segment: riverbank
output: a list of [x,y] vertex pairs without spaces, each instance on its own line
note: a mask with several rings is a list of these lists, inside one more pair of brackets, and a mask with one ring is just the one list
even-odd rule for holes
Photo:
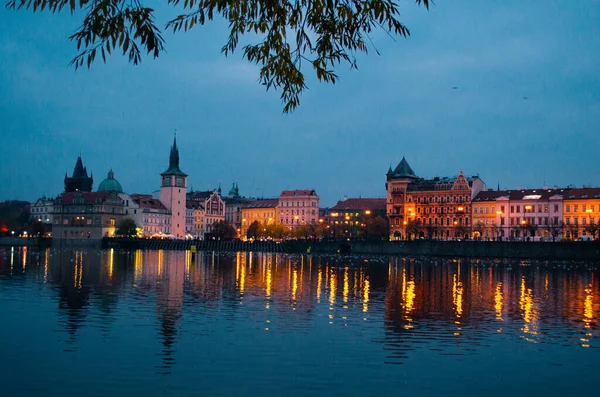
[[561,260],[600,260],[600,242],[573,242],[569,241],[555,242],[502,242],[480,241],[448,241],[426,240],[404,241],[327,241],[293,240],[283,242],[265,241],[248,242],[236,241],[214,241],[135,239],[105,239],[100,241],[82,240],[64,240],[9,238],[0,238],[0,246],[20,246],[43,247],[52,245],[53,248],[77,248],[82,247],[91,248],[135,250],[186,250],[228,252],[257,252],[290,253],[382,255],[415,257],[419,256],[522,259]]

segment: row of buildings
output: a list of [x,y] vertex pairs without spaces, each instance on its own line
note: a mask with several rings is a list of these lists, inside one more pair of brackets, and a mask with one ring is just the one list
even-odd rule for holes
[[179,167],[179,152],[175,138],[169,154],[169,167],[160,176],[160,190],[152,194],[127,194],[111,169],[106,178],[99,185],[97,191],[92,191],[93,177],[86,169],[80,155],[71,176],[65,175],[64,182],[65,191],[57,197],[50,199],[44,197],[31,204],[31,218],[52,227],[52,237],[59,239],[97,239],[114,236],[124,218],[130,218],[136,223],[139,236],[183,239],[192,238],[202,239],[211,234],[213,225],[220,221],[228,221],[235,229],[239,236],[244,236],[249,225],[256,220],[261,224],[280,223],[292,230],[303,225],[316,225],[319,218],[319,198],[315,190],[284,190],[276,199],[253,199],[240,197],[239,186],[235,182],[227,196],[222,195],[221,188],[204,191],[188,191],[187,175]]
[[519,187],[513,190],[487,189],[486,185],[478,175],[468,176],[461,172],[455,177],[418,178],[404,157],[395,169],[389,169],[386,175],[386,187],[387,195],[386,210],[390,225],[390,239],[404,239],[414,236],[443,239],[462,238],[546,240],[587,238],[593,239],[598,231],[596,226],[600,224],[600,188],[563,188],[543,186],[536,189],[523,189]]
[[386,175],[386,198],[346,198],[330,208],[320,208],[319,197],[315,190],[284,190],[277,198],[255,199],[242,197],[236,182],[226,195],[222,194],[221,188],[204,191],[188,191],[188,176],[180,169],[177,143],[175,138],[169,154],[169,166],[160,176],[160,189],[152,194],[126,194],[111,169],[96,191],[92,191],[93,177],[86,169],[79,155],[72,176],[64,175],[65,192],[53,199],[42,198],[31,205],[31,217],[52,227],[52,237],[59,239],[99,239],[105,236],[113,236],[124,218],[132,218],[138,227],[138,234],[145,237],[192,238],[202,239],[210,235],[214,224],[225,220],[234,227],[239,237],[245,236],[250,225],[255,221],[263,225],[280,224],[290,231],[306,225],[321,225],[344,229],[342,236],[351,238],[372,219],[380,217],[389,223],[389,239],[400,240],[416,237],[442,239],[469,238],[546,240],[587,238],[595,238],[600,219],[600,188],[563,188],[543,186],[537,189],[494,190],[488,188],[478,175],[466,175],[461,171],[454,177],[419,178],[404,157],[394,169],[390,168]]

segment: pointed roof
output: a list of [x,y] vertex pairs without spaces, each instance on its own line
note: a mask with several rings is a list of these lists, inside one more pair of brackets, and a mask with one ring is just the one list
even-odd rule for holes
[[74,170],[72,176],[72,178],[77,178],[88,177],[87,173],[87,169],[83,166],[83,164],[81,156],[78,156]]
[[403,157],[399,164],[398,165],[394,170],[392,174],[393,177],[414,178],[418,178],[417,177],[412,169],[404,157]]
[[161,173],[161,176],[171,175],[184,176],[188,176],[180,170],[179,165],[179,152],[177,147],[176,138],[175,134],[173,145],[171,148],[169,159],[169,168],[165,172]]

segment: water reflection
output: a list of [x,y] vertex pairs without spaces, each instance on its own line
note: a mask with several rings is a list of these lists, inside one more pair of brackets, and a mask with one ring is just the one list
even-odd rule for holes
[[67,335],[61,348],[70,353],[88,344],[81,332],[86,327],[99,327],[107,339],[129,317],[132,322],[153,318],[154,326],[142,330],[154,333],[160,347],[154,351],[160,360],[153,365],[158,373],[169,374],[185,352],[178,348],[179,339],[188,333],[195,336],[237,331],[241,326],[246,332],[307,333],[321,326],[331,327],[331,333],[340,335],[342,327],[354,327],[356,334],[365,334],[371,350],[380,363],[407,363],[420,351],[431,351],[441,355],[470,355],[504,335],[513,343],[519,340],[529,343],[568,346],[579,349],[598,347],[597,324],[600,307],[595,266],[582,264],[447,260],[441,259],[377,258],[344,258],[241,253],[231,254],[149,251],[122,252],[118,251],[48,250],[38,252],[20,248],[0,249],[0,291],[11,295],[11,285],[51,285],[57,308],[59,331]]

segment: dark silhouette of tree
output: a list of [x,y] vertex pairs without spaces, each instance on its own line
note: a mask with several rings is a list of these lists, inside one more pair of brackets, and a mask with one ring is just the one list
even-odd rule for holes
[[585,231],[591,235],[593,239],[596,239],[596,235],[600,232],[600,224],[599,224],[592,222],[591,223],[587,225],[584,229]]
[[228,222],[223,220],[213,223],[212,230],[212,235],[221,240],[230,240],[236,237],[236,229]]
[[137,226],[135,222],[132,218],[126,217],[121,220],[118,230],[115,233],[116,235],[121,236],[137,236],[137,229],[136,231]]
[[551,222],[548,226],[549,231],[553,239],[554,242],[558,236],[561,236],[564,230],[564,223],[561,221],[557,222]]
[[569,239],[574,240],[576,237],[577,232],[578,234],[578,229],[579,229],[578,225],[573,223],[568,223],[570,224],[566,224],[565,227],[566,230],[569,235]]
[[474,226],[473,228],[476,233],[478,234],[477,237],[478,240],[482,238],[484,229],[485,227],[484,223],[480,221],[478,221]]
[[422,225],[420,221],[418,220],[409,220],[407,223],[406,229],[406,233],[409,240],[413,238],[413,237],[416,238],[422,229]]
[[387,219],[380,216],[375,216],[367,221],[365,225],[365,233],[367,238],[377,238],[375,239],[388,238],[389,236],[389,223]]
[[246,237],[250,239],[256,239],[260,237],[261,235],[261,225],[258,221],[254,220],[249,226],[246,233]]
[[272,239],[281,240],[287,237],[289,233],[288,232],[287,228],[282,224],[281,224],[274,223],[267,226],[266,227],[266,236],[272,238]]
[[[400,22],[398,0],[284,0],[280,1],[262,0],[167,0],[168,4],[180,10],[180,15],[166,23],[164,30],[175,32],[187,31],[216,19],[226,19],[229,23],[229,37],[221,50],[226,56],[237,50],[240,39],[247,35],[258,36],[258,44],[247,44],[242,48],[243,58],[260,67],[259,82],[268,89],[281,90],[281,99],[284,104],[284,112],[293,111],[299,104],[299,98],[306,86],[302,67],[306,65],[314,71],[318,80],[333,84],[337,82],[336,66],[346,62],[351,68],[357,68],[356,55],[373,50],[379,55],[371,40],[370,35],[381,28],[391,36],[410,36],[408,28]],[[113,53],[122,53],[133,64],[141,63],[143,51],[156,58],[165,50],[163,32],[155,21],[155,11],[143,5],[143,0],[7,0],[6,7],[13,10],[49,11],[55,13],[65,10],[78,17],[84,15],[82,26],[69,38],[77,44],[79,54],[70,62],[77,68],[85,66],[90,67],[97,57],[105,61]],[[429,9],[430,0],[414,0]]]

